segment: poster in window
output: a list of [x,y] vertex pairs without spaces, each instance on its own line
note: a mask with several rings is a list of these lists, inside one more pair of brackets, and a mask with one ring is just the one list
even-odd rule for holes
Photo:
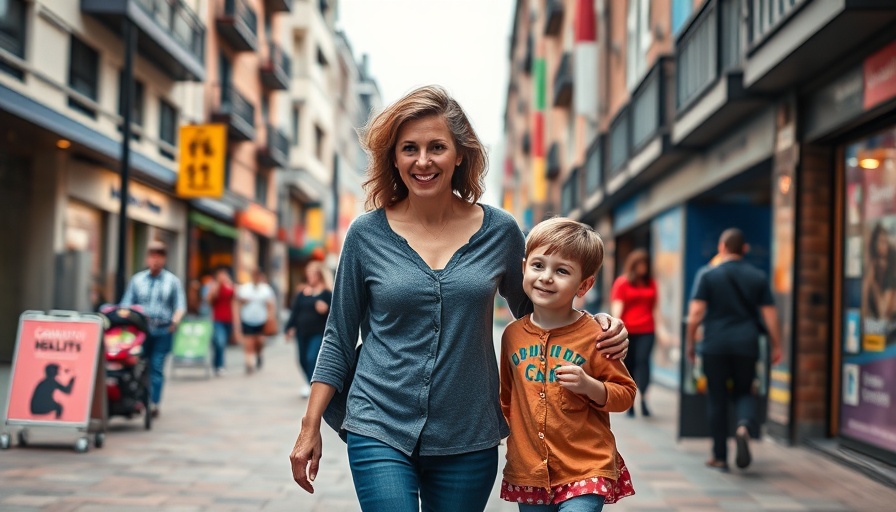
[[857,309],[850,309],[846,311],[844,326],[844,349],[847,353],[854,354],[859,353],[861,349],[860,334],[861,312]]
[[857,278],[861,276],[862,266],[862,246],[863,240],[861,236],[852,236],[847,238],[845,261],[845,277],[850,278]]

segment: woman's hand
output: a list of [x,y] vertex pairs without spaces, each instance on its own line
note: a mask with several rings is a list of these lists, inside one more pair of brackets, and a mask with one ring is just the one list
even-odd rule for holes
[[306,491],[313,494],[314,490],[312,483],[317,476],[322,450],[322,441],[320,431],[320,422],[314,423],[303,417],[301,429],[289,458],[295,482]]
[[597,334],[596,347],[600,354],[610,359],[622,359],[627,355],[629,345],[628,332],[621,320],[604,313],[596,313],[594,318],[598,323],[603,331]]
[[323,315],[328,313],[329,309],[329,305],[325,301],[321,300],[316,300],[314,306],[317,313]]

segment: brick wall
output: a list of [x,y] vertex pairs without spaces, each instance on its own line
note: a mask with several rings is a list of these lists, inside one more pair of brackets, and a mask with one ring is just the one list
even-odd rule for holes
[[826,434],[827,413],[829,405],[828,394],[830,345],[832,324],[832,257],[835,246],[833,239],[834,201],[834,172],[832,154],[829,149],[805,145],[801,147],[801,166],[797,184],[798,198],[796,288],[795,318],[796,323],[794,336],[796,364],[793,400],[795,404],[794,417],[796,442],[811,437],[820,437]]

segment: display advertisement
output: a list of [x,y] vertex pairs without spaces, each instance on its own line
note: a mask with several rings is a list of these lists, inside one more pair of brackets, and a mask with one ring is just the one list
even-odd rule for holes
[[896,130],[890,129],[848,147],[846,151],[846,193],[844,280],[843,337],[841,345],[843,356],[841,402],[841,435],[890,451],[896,451],[896,408],[892,407],[896,388]]
[[21,321],[14,365],[12,369],[8,415],[9,422],[87,425],[91,410],[93,387],[102,331],[102,325],[99,319],[95,321],[75,321],[25,318]]
[[659,316],[656,320],[656,343],[654,351],[652,371],[659,380],[671,385],[677,385],[680,379],[678,368],[681,353],[681,329],[684,293],[683,263],[684,225],[684,213],[682,208],[675,208],[656,217],[652,224],[652,244],[654,248],[653,276],[656,283],[659,296],[658,304]]

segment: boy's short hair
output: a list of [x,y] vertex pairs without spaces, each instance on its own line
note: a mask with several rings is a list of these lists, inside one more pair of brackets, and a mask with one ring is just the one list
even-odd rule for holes
[[538,248],[546,246],[546,254],[556,253],[563,258],[577,262],[581,267],[583,279],[594,276],[602,265],[604,254],[604,245],[600,236],[593,228],[585,224],[563,217],[555,217],[537,224],[530,232],[526,239],[525,253],[527,259],[531,252]]

